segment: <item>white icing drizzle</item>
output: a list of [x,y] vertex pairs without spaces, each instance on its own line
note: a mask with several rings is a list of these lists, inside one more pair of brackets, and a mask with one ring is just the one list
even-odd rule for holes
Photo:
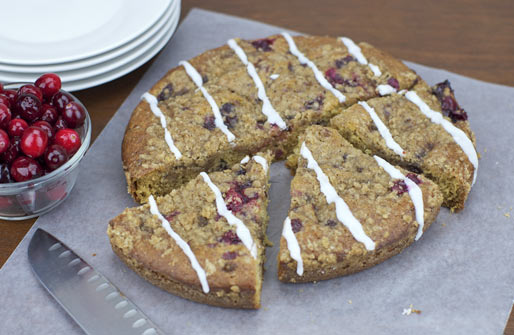
[[301,255],[301,250],[295,235],[292,229],[290,218],[286,217],[283,227],[282,236],[286,239],[287,245],[291,258],[297,262],[297,271],[296,271],[299,276],[303,276],[303,261]]
[[235,139],[235,135],[229,131],[227,127],[224,123],[219,109],[214,99],[203,86],[203,81],[201,76],[193,66],[189,62],[185,61],[180,61],[179,65],[183,66],[186,72],[201,92],[210,105],[215,118],[215,123],[216,127],[222,131],[226,135],[229,142],[233,142]]
[[249,162],[250,158],[248,155],[244,157],[240,162],[240,164],[245,164]]
[[380,134],[384,139],[388,148],[394,151],[398,156],[405,157],[405,152],[397,142],[393,138],[388,128],[387,127],[378,116],[373,108],[368,105],[367,102],[361,102],[363,101],[357,103],[362,106],[368,113],[372,119],[378,130]]
[[305,64],[310,67],[320,85],[331,92],[341,103],[346,101],[346,97],[338,90],[333,87],[326,79],[313,62],[306,57],[305,57],[303,53],[298,50],[296,45],[292,37],[286,32],[281,33],[288,43],[289,47],[289,51],[295,56],[296,56],[301,64]]
[[359,63],[364,65],[368,65],[374,74],[374,75],[378,77],[382,74],[378,66],[373,64],[369,63],[365,57],[362,53],[361,48],[356,44],[351,39],[346,37],[342,37],[341,39],[343,43],[347,48],[349,52],[352,56],[356,58]]
[[395,88],[387,84],[380,84],[382,85],[378,85],[377,88],[378,93],[382,96],[389,95],[395,92],[396,92]]
[[248,73],[253,80],[258,90],[258,97],[262,102],[262,113],[267,116],[269,124],[276,124],[279,128],[284,129],[288,128],[286,124],[272,105],[267,96],[265,90],[264,86],[253,64],[249,62],[245,53],[241,47],[237,43],[234,39],[231,39],[227,42],[229,46],[236,54],[244,65],[246,65]]
[[189,259],[191,264],[193,268],[196,272],[200,281],[204,294],[210,291],[205,272],[197,260],[189,245],[172,229],[169,222],[160,212],[152,194],[148,199],[150,207],[150,212],[154,215],[158,217],[161,222],[162,227],[166,230],[169,235],[174,239],[176,243],[183,251]]
[[381,73],[380,69],[377,65],[370,63],[368,63],[368,65],[374,74],[375,76],[380,77],[382,73]]
[[165,140],[170,150],[175,156],[177,160],[183,156],[179,150],[175,145],[170,133],[167,128],[167,124],[165,116],[162,112],[158,106],[158,102],[157,98],[148,92],[147,92],[142,95],[142,99],[146,100],[150,107],[152,112],[156,117],[160,119],[161,126],[164,130],[165,134]]
[[254,161],[255,161],[261,165],[264,170],[264,172],[267,172],[268,167],[266,159],[261,156],[257,155],[256,155],[252,157]]
[[413,203],[415,208],[415,212],[416,220],[418,223],[418,231],[415,240],[417,240],[421,237],[423,233],[424,221],[424,206],[422,192],[419,186],[409,178],[405,176],[397,169],[389,163],[380,157],[373,155],[374,158],[380,167],[384,169],[393,179],[402,179],[407,186],[408,193]]
[[199,173],[215,195],[217,211],[219,215],[223,216],[227,221],[230,225],[236,225],[236,233],[239,238],[247,248],[250,252],[253,258],[257,258],[257,247],[252,238],[251,234],[249,230],[243,222],[238,218],[227,208],[220,190],[211,180],[205,172]]
[[347,205],[342,198],[338,195],[336,190],[330,183],[329,179],[322,170],[312,155],[312,154],[303,141],[300,152],[303,158],[307,159],[308,163],[307,167],[315,171],[318,180],[320,184],[320,190],[325,196],[328,204],[334,203],[336,208],[336,215],[339,221],[348,228],[350,232],[356,240],[364,244],[367,250],[375,250],[375,243],[366,235],[360,222],[355,218]]
[[348,51],[352,56],[356,58],[358,62],[364,65],[367,65],[368,63],[367,59],[365,57],[362,53],[360,47],[353,42],[354,41],[347,37],[341,37],[341,40],[348,50]]
[[406,98],[417,106],[424,115],[430,119],[433,123],[441,125],[453,138],[467,156],[469,160],[474,167],[474,173],[472,185],[474,185],[477,176],[478,164],[478,157],[476,151],[472,142],[462,130],[456,127],[449,121],[445,119],[442,114],[433,110],[419,97],[415,91],[410,91],[405,94]]
[[279,78],[279,74],[274,74],[270,75],[270,78],[273,80],[277,80],[275,79]]

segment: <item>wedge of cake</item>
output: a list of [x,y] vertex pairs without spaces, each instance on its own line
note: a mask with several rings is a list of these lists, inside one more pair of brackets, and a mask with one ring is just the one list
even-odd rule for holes
[[378,156],[370,156],[355,148],[334,129],[320,126],[310,126],[301,137],[293,155],[289,158],[290,166],[297,166],[291,186],[291,203],[289,213],[284,225],[278,258],[278,276],[282,282],[307,282],[328,279],[356,272],[371,267],[397,254],[420,237],[435,219],[442,203],[442,196],[436,184],[424,177],[392,165]]
[[470,129],[466,114],[458,105],[448,82],[438,84],[432,89],[421,80],[412,90],[372,99],[351,106],[332,119],[330,124],[355,146],[370,154],[376,154],[392,163],[414,172],[421,173],[438,184],[444,196],[443,205],[457,211],[463,209],[475,177],[478,165],[478,159],[474,144],[474,135]]
[[394,57],[365,43],[357,44],[347,38],[311,36],[291,36],[285,33],[253,41],[231,39],[223,46],[203,53],[171,70],[145,94],[133,113],[123,140],[122,157],[129,193],[141,204],[151,195],[163,195],[197,176],[199,172],[221,170],[233,165],[245,156],[269,149],[274,153],[274,159],[284,159],[296,144],[298,136],[308,125],[325,124],[344,107],[378,96],[377,89],[380,85],[390,85],[398,89],[410,89],[417,78],[415,73]]
[[246,158],[230,169],[209,174],[202,173],[183,186],[162,197],[149,197],[147,205],[128,209],[109,222],[108,233],[113,251],[133,270],[151,283],[179,296],[198,302],[225,307],[254,309],[259,307],[265,249],[265,233],[268,222],[267,208],[269,183],[268,165],[271,158],[269,154],[261,154]]

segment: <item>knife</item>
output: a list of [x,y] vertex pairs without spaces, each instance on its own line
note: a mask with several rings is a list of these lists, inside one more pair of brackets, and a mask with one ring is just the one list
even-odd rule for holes
[[79,256],[63,243],[53,236],[40,228],[38,228],[31,239],[28,249],[28,258],[35,275],[46,289],[87,334],[110,334],[143,335],[164,334],[147,316],[105,277],[94,269]]

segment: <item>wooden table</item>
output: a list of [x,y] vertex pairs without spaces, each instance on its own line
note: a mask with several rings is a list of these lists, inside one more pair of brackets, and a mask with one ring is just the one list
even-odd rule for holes
[[[268,0],[252,1],[230,0],[202,1],[198,0],[182,0],[182,19],[194,6],[253,19],[307,33],[338,36],[345,35],[357,41],[366,41],[403,59],[441,68],[485,81],[514,86],[514,2],[507,0],[482,0],[415,1],[405,0],[382,1],[328,0],[292,0],[286,1]],[[92,136],[94,140],[136,84],[151,63],[151,61],[134,72],[105,85],[77,92],[77,96],[87,107],[91,116],[93,127]],[[0,221],[0,266],[2,266],[19,242],[36,220],[27,220],[20,222]],[[512,322],[506,327],[506,334],[514,334],[514,316],[510,315]]]

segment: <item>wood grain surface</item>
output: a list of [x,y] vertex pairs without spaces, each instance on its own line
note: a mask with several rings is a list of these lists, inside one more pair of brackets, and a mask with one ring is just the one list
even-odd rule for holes
[[[402,59],[444,69],[485,81],[514,86],[514,0],[450,0],[444,1],[380,0],[366,1],[344,0],[268,0],[252,1],[230,0],[182,0],[182,19],[194,6],[256,20],[311,34],[340,36],[345,35],[356,41],[366,41]],[[152,61],[139,69],[117,80],[101,86],[75,93],[90,111],[93,127],[92,136],[94,140],[144,73]],[[12,222],[0,221],[0,266],[3,265],[35,220]],[[512,314],[504,334],[514,334],[514,316]]]

